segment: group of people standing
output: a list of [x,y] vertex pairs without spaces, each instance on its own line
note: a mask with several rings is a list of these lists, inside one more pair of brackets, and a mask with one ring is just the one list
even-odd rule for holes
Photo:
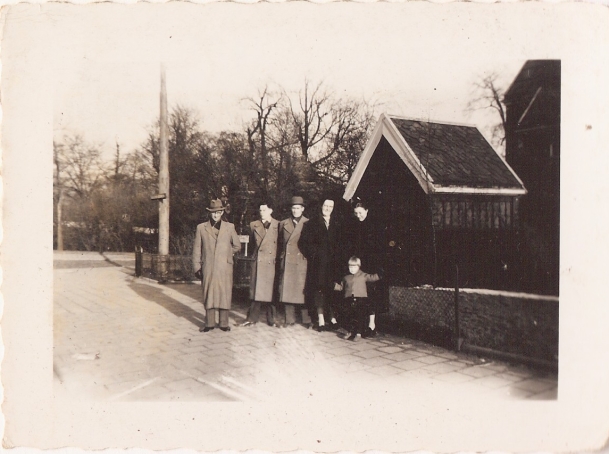
[[[295,325],[298,317],[304,326],[322,331],[342,329],[345,336],[353,340],[376,335],[375,316],[383,297],[373,287],[383,274],[382,236],[368,216],[368,208],[363,202],[355,203],[352,220],[343,223],[334,213],[335,201],[329,198],[323,201],[320,213],[314,213],[309,220],[304,214],[305,203],[302,197],[294,196],[290,203],[291,216],[281,221],[273,219],[273,205],[265,200],[258,205],[260,218],[250,224],[250,242],[253,246],[253,260],[250,284],[250,305],[246,321],[240,326],[250,326],[259,322],[261,309],[265,306],[267,323],[271,326],[286,327]],[[200,330],[206,332],[215,328],[216,311],[219,311],[219,328],[229,332],[228,317],[232,287],[232,272],[233,254],[240,250],[239,238],[232,223],[221,220],[224,208],[220,200],[212,200],[208,209],[211,218],[197,227],[193,255],[193,263],[196,274],[202,281],[203,301],[207,309],[206,326]],[[278,307],[284,310],[283,322],[278,319]]]

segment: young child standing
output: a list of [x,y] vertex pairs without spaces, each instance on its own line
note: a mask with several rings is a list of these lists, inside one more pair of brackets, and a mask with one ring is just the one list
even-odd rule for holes
[[344,323],[343,328],[349,331],[344,337],[357,342],[368,325],[369,311],[369,306],[366,282],[375,282],[381,279],[378,274],[369,274],[361,271],[361,262],[360,258],[353,256],[348,261],[349,274],[344,277],[341,284],[335,283],[335,290],[340,291],[344,291],[344,313],[343,317]]

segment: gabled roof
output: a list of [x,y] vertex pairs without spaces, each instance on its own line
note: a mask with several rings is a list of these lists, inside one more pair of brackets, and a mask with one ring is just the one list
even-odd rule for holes
[[545,90],[549,89],[560,90],[561,60],[528,60],[523,66],[518,74],[504,95],[504,102],[509,105],[513,100],[525,98],[527,101],[533,98],[541,86]]
[[425,193],[460,193],[502,195],[522,195],[527,192],[522,182],[507,163],[501,158],[475,126],[409,119],[381,114],[372,134],[360,158],[343,196],[347,201],[353,197],[375,150],[383,136],[388,141],[394,150],[417,179]]
[[503,99],[508,111],[508,118],[514,117],[508,126],[512,128],[525,128],[543,125],[560,125],[561,60],[528,60],[524,65],[505,94]]

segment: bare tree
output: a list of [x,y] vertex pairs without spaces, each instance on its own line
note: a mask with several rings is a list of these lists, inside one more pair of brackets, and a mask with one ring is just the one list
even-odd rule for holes
[[100,185],[104,170],[103,164],[101,158],[101,150],[99,146],[86,143],[81,135],[78,134],[65,137],[63,143],[55,147],[56,155],[56,168],[61,167],[62,180],[64,189],[68,190],[71,195],[75,195],[79,197],[88,197],[94,189]]
[[82,136],[75,134],[64,136],[63,140],[54,142],[54,192],[56,196],[57,246],[60,250],[64,248],[65,232],[64,228],[65,218],[69,219],[76,227],[73,232],[78,236],[80,242],[87,250],[91,250],[95,241],[98,223],[93,215],[92,194],[102,186],[105,171],[101,157],[101,151],[99,146],[85,142]]
[[262,193],[263,197],[267,197],[269,193],[269,186],[270,182],[269,169],[271,157],[269,147],[269,137],[271,133],[269,130],[273,127],[273,119],[277,109],[282,101],[282,96],[271,92],[267,85],[263,89],[258,91],[257,97],[253,98],[246,98],[255,116],[255,117],[246,129],[247,138],[250,155],[252,162],[259,161],[260,165],[257,170],[260,176],[260,180],[258,184]]
[[326,139],[334,125],[335,120],[331,113],[331,108],[333,103],[331,95],[326,91],[321,82],[312,87],[308,80],[305,80],[304,89],[299,92],[297,107],[294,107],[294,103],[289,102],[289,109],[293,120],[295,133],[303,155],[306,160],[311,161],[311,155],[315,147]]
[[495,112],[499,117],[499,121],[493,124],[490,128],[492,139],[498,146],[503,147],[505,140],[506,112],[503,100],[505,92],[498,82],[499,76],[495,72],[482,76],[473,84],[472,97],[466,108],[466,112],[471,113],[475,111],[489,109]]
[[119,170],[123,176],[135,186],[136,190],[144,190],[149,195],[157,188],[158,180],[158,174],[151,164],[150,158],[140,150],[136,150],[126,155]]
[[329,131],[325,142],[325,146],[316,160],[311,163],[319,174],[339,184],[345,184],[351,177],[358,160],[367,142],[374,119],[374,108],[366,102],[349,99],[335,101],[330,111],[332,118],[332,127]]

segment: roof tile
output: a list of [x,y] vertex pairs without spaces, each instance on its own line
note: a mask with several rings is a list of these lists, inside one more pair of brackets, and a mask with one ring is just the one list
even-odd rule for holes
[[427,122],[390,117],[402,136],[436,184],[443,186],[452,186],[482,188],[496,187],[501,188],[523,188],[521,184],[476,127],[470,126]]

